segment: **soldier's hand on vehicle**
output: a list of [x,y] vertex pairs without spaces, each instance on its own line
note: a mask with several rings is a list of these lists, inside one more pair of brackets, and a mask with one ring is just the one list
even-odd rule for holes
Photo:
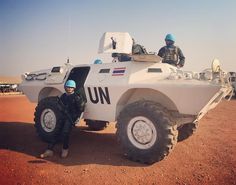
[[184,66],[181,64],[177,64],[177,68],[179,69],[180,68]]

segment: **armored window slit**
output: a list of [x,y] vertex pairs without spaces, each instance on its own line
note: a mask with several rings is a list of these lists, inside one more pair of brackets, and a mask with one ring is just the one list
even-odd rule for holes
[[162,73],[162,69],[160,68],[148,68],[148,73]]

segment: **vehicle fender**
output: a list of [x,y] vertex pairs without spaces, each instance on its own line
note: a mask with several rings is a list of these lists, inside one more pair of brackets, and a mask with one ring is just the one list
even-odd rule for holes
[[159,103],[164,107],[172,111],[178,111],[177,107],[173,101],[167,96],[161,92],[160,91],[148,88],[132,88],[123,93],[117,103],[116,110],[116,118],[117,118],[124,107],[129,104],[140,100],[147,100]]
[[50,96],[60,96],[63,92],[61,90],[54,87],[47,87],[43,88],[39,93],[38,100],[38,102],[43,99]]

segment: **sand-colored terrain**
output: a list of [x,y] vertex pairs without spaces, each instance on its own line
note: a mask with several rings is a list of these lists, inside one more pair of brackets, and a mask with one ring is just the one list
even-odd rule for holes
[[108,128],[103,131],[94,132],[88,131],[82,122],[80,126],[75,127],[72,133],[71,141],[70,154],[66,160],[59,157],[61,146],[57,144],[56,151],[56,155],[50,159],[44,160],[38,158],[39,154],[44,150],[46,146],[36,134],[33,122],[34,109],[36,105],[29,102],[24,95],[19,96],[4,96],[0,97],[0,185],[34,185],[38,184],[57,185],[66,184],[71,185],[75,184],[84,185],[128,185],[132,184],[137,185],[193,185],[197,184],[201,185],[205,184],[214,185],[236,185],[236,100],[222,102],[218,107],[208,113],[201,121],[197,133],[185,141],[179,142],[170,155],[162,161],[149,166],[127,160],[122,154],[122,152],[116,140],[114,124],[110,124]]
[[18,84],[22,81],[20,76],[0,76],[0,83],[5,84]]

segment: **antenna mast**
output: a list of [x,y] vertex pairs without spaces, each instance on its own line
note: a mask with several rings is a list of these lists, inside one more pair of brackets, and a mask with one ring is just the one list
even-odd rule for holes
[[71,13],[69,13],[68,21],[68,25],[67,40],[67,63],[69,63],[70,62],[69,57],[70,59],[70,52],[71,38]]

